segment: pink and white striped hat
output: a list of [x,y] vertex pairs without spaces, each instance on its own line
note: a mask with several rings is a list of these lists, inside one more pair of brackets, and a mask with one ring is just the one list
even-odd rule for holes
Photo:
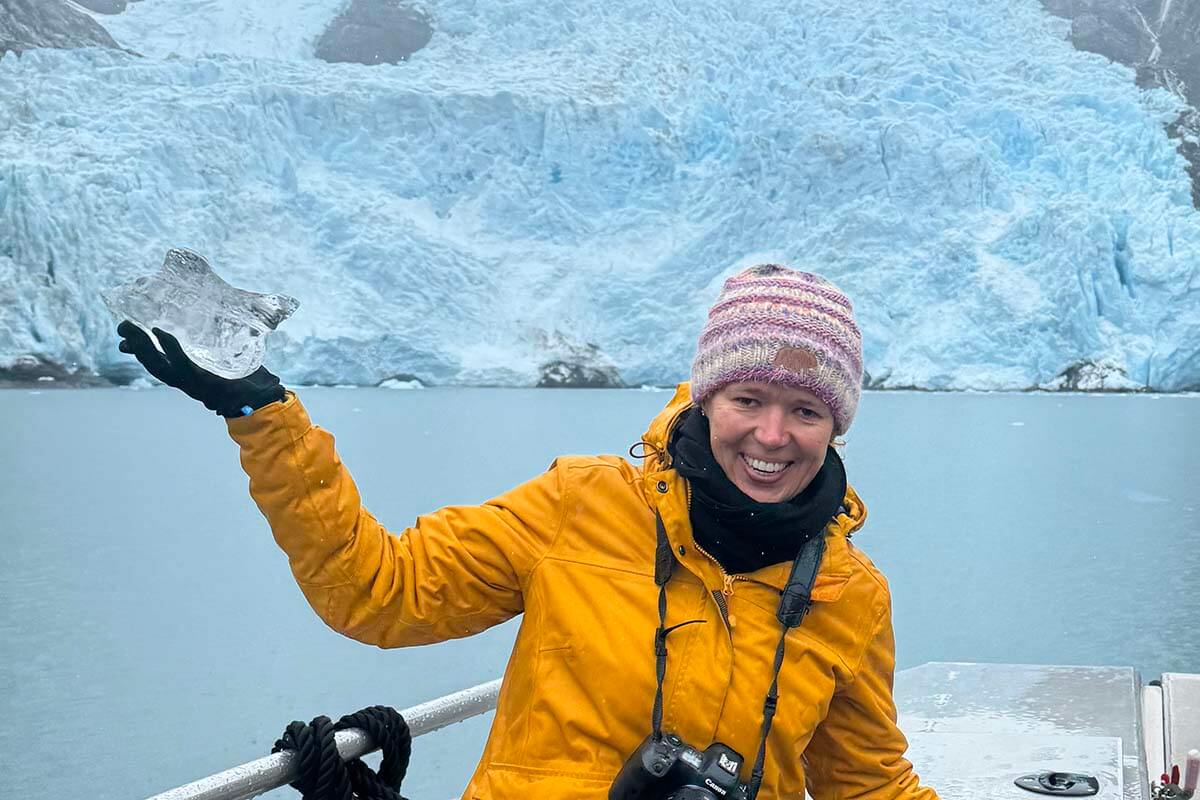
[[851,301],[832,283],[821,276],[773,264],[753,266],[727,279],[701,334],[691,373],[691,400],[698,405],[721,387],[737,382],[773,382],[806,389],[822,400],[834,415],[834,434],[844,434],[854,419],[860,397],[863,371],[861,334],[854,319]]

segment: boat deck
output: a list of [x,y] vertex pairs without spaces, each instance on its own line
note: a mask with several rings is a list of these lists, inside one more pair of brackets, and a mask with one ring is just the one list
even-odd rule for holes
[[[933,662],[896,673],[895,692],[901,726],[911,743],[908,755],[925,784],[936,788],[942,800],[1033,800],[1038,796],[1013,784],[1019,776],[1047,772],[1083,773],[1099,780],[1098,800],[1150,800],[1150,785],[1172,764],[1184,765],[1187,751],[1200,746],[1200,674],[1169,673],[1144,686],[1136,670],[1126,667],[1087,667]],[[279,752],[155,796],[152,800],[246,800],[294,779],[293,755]],[[499,679],[403,711],[415,736],[494,709],[500,686]],[[338,749],[345,759],[369,752],[374,746],[363,731],[351,730],[337,733]]]
[[1144,800],[1149,797],[1140,712],[1142,689],[1138,674],[1132,668],[1048,666],[934,662],[897,673],[895,691],[902,727],[911,742],[909,755],[925,784],[935,787],[944,800],[1031,800],[1038,796],[1013,784],[1019,775],[1049,771],[1084,773],[1100,780],[1099,800]]

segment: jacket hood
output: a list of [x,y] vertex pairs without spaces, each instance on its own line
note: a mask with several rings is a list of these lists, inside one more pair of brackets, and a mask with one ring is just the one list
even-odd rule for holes
[[[671,433],[684,411],[692,406],[689,381],[677,385],[674,395],[663,409],[652,420],[642,438],[644,469],[647,474],[671,469],[671,457],[666,449]],[[837,515],[831,524],[832,531],[848,537],[860,528],[865,522],[867,513],[865,505],[848,482],[843,504],[843,511]]]
[[683,412],[692,406],[689,382],[683,382],[678,385],[673,396],[663,410],[656,415],[642,437],[641,444],[645,450],[644,465],[648,473],[670,468],[671,458],[667,450],[667,444],[671,433]]

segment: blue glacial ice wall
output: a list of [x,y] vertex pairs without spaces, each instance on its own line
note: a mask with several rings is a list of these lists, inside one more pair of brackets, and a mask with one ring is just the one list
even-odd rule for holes
[[0,369],[38,362],[125,379],[136,365],[120,353],[99,290],[156,269],[169,246],[196,248],[235,286],[296,296],[302,307],[271,339],[267,362],[289,382],[374,383],[400,373],[431,383],[532,385],[553,360],[590,364],[634,385],[684,379],[704,313],[726,275],[746,264],[772,259],[825,273],[852,294],[863,329],[871,385],[982,390],[1074,385],[1175,390],[1200,387],[1200,225],[1182,160],[1162,128],[1181,108],[1175,95],[1136,89],[1131,70],[1070,46],[1066,22],[1047,15],[1035,0],[973,4],[919,0],[865,0],[860,4],[637,0],[585,5],[562,0],[448,1],[428,5],[434,38],[407,63],[378,67],[323,63],[311,57],[311,45],[342,2],[307,0],[286,11],[228,0],[146,0],[101,21],[122,45],[146,57],[105,50],[35,51],[0,58]]

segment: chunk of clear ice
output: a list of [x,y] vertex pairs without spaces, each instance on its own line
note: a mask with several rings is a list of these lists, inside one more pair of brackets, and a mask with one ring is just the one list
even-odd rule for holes
[[144,276],[101,293],[102,299],[118,321],[128,319],[147,332],[158,347],[162,349],[150,329],[157,327],[175,336],[188,357],[201,368],[226,378],[235,379],[248,375],[261,366],[265,352],[265,334],[274,329],[298,308],[298,300],[285,295],[255,293],[233,287],[218,276],[204,257],[188,249],[176,248],[168,251],[161,269],[154,275]]

